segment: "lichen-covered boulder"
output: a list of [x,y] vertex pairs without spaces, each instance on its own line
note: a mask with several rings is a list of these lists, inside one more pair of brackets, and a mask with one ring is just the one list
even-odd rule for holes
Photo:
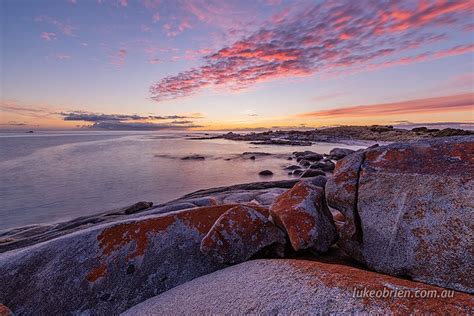
[[313,261],[288,259],[264,259],[249,261],[223,269],[195,279],[148,300],[126,311],[123,316],[146,315],[187,315],[192,314],[207,315],[367,315],[471,315],[474,307],[474,299],[471,295],[420,283],[363,270],[343,265]]
[[346,217],[340,233],[339,247],[374,270],[394,275],[405,275],[419,281],[468,292],[474,292],[474,199],[474,137],[469,136],[422,141],[378,147],[355,153],[338,162],[335,172],[326,185],[327,200],[330,206],[340,211]]
[[12,316],[13,314],[11,310],[6,306],[0,303],[0,316]]
[[310,249],[317,252],[325,252],[337,239],[337,235],[332,216],[326,205],[324,194],[324,189],[313,185],[305,181],[300,181],[291,189],[280,195],[270,207],[270,214],[275,224],[287,232],[292,246],[294,250]]
[[268,210],[264,209],[239,205],[232,208],[220,216],[201,242],[201,251],[218,262],[232,264],[242,262],[247,260],[260,251],[272,245],[283,249],[286,242],[284,232],[268,220]]
[[223,266],[200,252],[200,243],[219,216],[237,204],[196,208],[166,214],[143,217],[105,224],[76,232],[22,249],[10,251],[0,255],[0,302],[9,307],[15,314],[40,315],[71,314],[116,314],[146,299],[199,276],[215,271]]

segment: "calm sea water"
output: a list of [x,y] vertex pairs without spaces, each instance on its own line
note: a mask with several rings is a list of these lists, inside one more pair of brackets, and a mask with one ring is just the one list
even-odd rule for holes
[[[140,200],[161,203],[199,189],[249,182],[267,180],[258,176],[259,170],[270,169],[275,173],[271,180],[289,179],[282,167],[288,165],[287,155],[296,150],[311,150],[321,153],[327,152],[334,147],[362,148],[366,146],[321,143],[310,147],[270,146],[260,146],[225,140],[192,140],[186,139],[190,133],[134,132],[38,132],[33,134],[7,133],[0,134],[0,230],[30,224],[57,222],[129,205]],[[254,151],[283,154],[258,158],[254,161],[242,158],[241,154],[247,151]],[[206,157],[204,161],[181,160],[181,157],[197,153]]]

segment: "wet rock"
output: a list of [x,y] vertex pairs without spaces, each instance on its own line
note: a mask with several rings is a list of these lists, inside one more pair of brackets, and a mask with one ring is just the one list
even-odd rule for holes
[[316,153],[312,153],[314,154],[310,154],[302,156],[302,158],[311,162],[318,161],[322,159],[323,159],[323,155]]
[[319,169],[327,172],[331,172],[334,170],[335,166],[335,165],[332,161],[328,160],[324,161],[317,162],[315,163],[310,166],[311,169]]
[[300,176],[307,170],[300,169],[296,169],[294,170],[293,170],[291,174],[294,176]]
[[351,154],[355,152],[354,150],[342,148],[334,148],[330,151],[329,156],[330,158],[334,160],[339,160],[345,157],[346,156]]
[[258,175],[263,176],[272,176],[273,174],[273,172],[269,170],[264,170],[258,173],[260,174]]
[[249,159],[252,160],[256,160],[256,157],[254,156],[250,156]]
[[180,159],[183,160],[205,160],[205,157],[204,156],[195,154],[195,155],[186,156]]
[[263,249],[272,245],[278,244],[284,248],[285,242],[285,233],[268,220],[268,210],[262,211],[246,206],[236,206],[221,215],[201,242],[201,252],[218,262],[232,264],[242,262],[247,260]]
[[294,250],[310,249],[317,252],[325,252],[337,239],[336,232],[332,216],[327,207],[324,196],[324,190],[305,181],[301,181],[292,188],[277,198],[270,208],[270,214],[275,224],[286,231],[289,237],[292,246]]
[[313,185],[324,188],[326,184],[327,180],[327,178],[323,175],[319,175],[311,178],[306,178],[302,181],[306,181],[312,184]]
[[301,166],[295,165],[290,165],[286,167],[285,166],[284,170],[294,170],[301,169]]
[[131,214],[139,212],[147,209],[153,206],[153,203],[151,202],[142,201],[134,204],[129,207],[125,208],[124,211],[125,214]]
[[311,162],[307,160],[303,159],[299,161],[299,165],[303,167],[309,167],[311,164]]
[[[144,302],[125,312],[124,316],[143,315],[187,315],[191,314],[214,315],[242,315],[246,314],[265,315],[350,315],[356,314],[371,315],[429,315],[433,314],[460,315],[471,314],[474,301],[471,295],[461,293],[447,293],[444,289],[338,264],[304,260],[284,259],[251,260],[201,277],[200,277]],[[395,298],[395,293],[414,295],[421,292],[426,293],[445,293],[445,297],[435,298],[431,297],[419,298],[404,296]],[[369,297],[371,289],[374,293]],[[186,302],[178,305],[177,302]],[[364,288],[366,292],[363,298]]]
[[408,276],[415,280],[467,292],[474,292],[474,279],[470,276],[474,275],[474,235],[474,203],[472,197],[474,186],[474,136],[433,139],[404,144],[400,143],[370,149],[353,154],[338,162],[334,175],[328,182],[326,186],[327,199],[330,206],[340,211],[345,217],[344,226],[340,233],[341,238],[339,245],[346,252],[372,269],[388,274]]
[[316,176],[325,175],[325,172],[321,171],[322,170],[312,169],[307,169],[301,174],[301,178],[316,177]]
[[0,301],[7,306],[16,314],[22,315],[93,314],[116,314],[146,299],[180,284],[223,267],[200,252],[200,242],[220,216],[236,204],[197,208],[172,213],[125,220],[101,225],[18,250],[9,251],[0,255]]

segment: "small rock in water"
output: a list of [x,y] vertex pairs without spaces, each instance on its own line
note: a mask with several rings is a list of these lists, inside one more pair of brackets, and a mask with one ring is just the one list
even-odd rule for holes
[[201,242],[201,252],[209,256],[217,262],[230,264],[239,263],[247,260],[263,249],[272,245],[277,244],[281,246],[276,248],[283,248],[286,242],[284,232],[267,219],[268,210],[260,211],[247,206],[238,205],[221,215]]
[[334,148],[330,151],[329,156],[330,158],[335,160],[339,160],[352,153],[355,152],[354,150],[342,148]]
[[197,155],[197,154],[195,155],[187,156],[180,159],[185,160],[205,160],[205,157],[201,155]]
[[325,171],[333,171],[335,167],[335,165],[332,161],[328,160],[326,161],[322,161],[315,163],[310,166],[311,169],[319,169]]
[[254,160],[257,158],[254,156],[249,157],[250,160]]
[[273,172],[269,170],[264,170],[258,173],[260,174],[258,175],[263,176],[272,176],[273,174]]

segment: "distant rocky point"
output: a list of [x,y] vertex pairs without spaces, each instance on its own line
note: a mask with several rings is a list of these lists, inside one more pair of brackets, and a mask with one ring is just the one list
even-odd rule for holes
[[309,146],[316,142],[340,142],[350,140],[377,141],[382,142],[393,142],[417,140],[426,138],[459,136],[474,135],[474,131],[450,128],[442,129],[430,129],[426,127],[418,127],[410,130],[406,129],[396,128],[390,125],[373,125],[371,126],[343,126],[301,131],[294,130],[290,131],[270,131],[258,133],[253,132],[251,133],[242,134],[231,132],[221,135],[193,139],[213,139],[220,138],[238,141],[249,141],[253,144],[264,145],[278,145]]

